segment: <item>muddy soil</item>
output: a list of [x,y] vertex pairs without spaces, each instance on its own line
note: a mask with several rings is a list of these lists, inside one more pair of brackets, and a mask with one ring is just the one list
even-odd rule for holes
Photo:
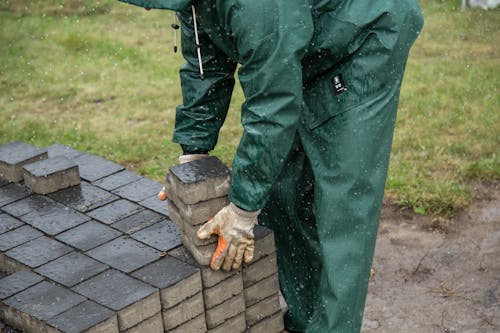
[[487,333],[500,332],[500,186],[488,186],[482,198],[459,214],[452,221],[436,220],[400,211],[397,207],[384,207],[373,266],[375,274],[372,278],[369,287],[362,332],[367,333],[421,333]]

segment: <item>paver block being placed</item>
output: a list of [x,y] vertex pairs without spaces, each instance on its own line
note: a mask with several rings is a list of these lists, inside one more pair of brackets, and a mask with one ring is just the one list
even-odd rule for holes
[[24,265],[34,269],[50,261],[60,257],[68,253],[73,249],[53,239],[43,236],[40,237],[35,239],[14,248],[4,254],[5,259],[20,265],[20,269]]
[[161,313],[157,313],[157,314],[150,318],[149,318],[133,327],[121,332],[126,333],[163,333],[164,331],[163,323]]
[[4,214],[0,213],[0,234],[10,231],[23,225],[24,223],[17,219],[6,214]]
[[23,142],[16,141],[6,144],[0,146],[0,177],[11,182],[18,182],[23,180],[23,172],[22,167],[23,165],[47,159],[48,155],[46,150],[37,148]]
[[24,165],[23,170],[23,176],[26,187],[27,185],[34,193],[45,194],[52,193],[62,189],[80,184],[80,179],[78,167],[75,163],[63,156],[60,156]]
[[50,158],[52,157],[63,156],[71,160],[72,159],[83,154],[83,152],[77,150],[67,146],[60,144],[54,144],[45,148],[48,152],[48,157]]
[[89,250],[105,243],[120,236],[120,232],[98,222],[94,221],[89,221],[63,233],[56,236],[57,239],[78,249],[84,251]]
[[265,299],[266,298],[278,293],[279,289],[279,283],[278,274],[275,274],[255,284],[250,287],[244,289],[245,303],[247,308]]
[[140,269],[132,274],[134,277],[160,289],[160,296],[162,307],[166,309],[170,308],[191,297],[201,292],[202,289],[200,273],[198,269],[177,259],[168,256]]
[[139,212],[144,209],[144,208],[132,202],[122,199],[121,199],[96,209],[88,213],[87,215],[92,217],[97,220],[107,224],[111,224]]
[[276,313],[276,312],[280,311],[279,296],[277,293],[251,306],[246,308],[246,312],[245,314],[247,325],[250,326],[254,325],[265,318],[269,317]]
[[118,188],[112,191],[114,193],[126,199],[136,202],[141,201],[149,197],[157,195],[162,188],[162,184],[146,178],[141,178],[141,179]]
[[[234,317],[229,319],[228,319],[223,323],[220,325],[214,328],[207,331],[207,333],[224,333],[228,332],[235,333],[240,333],[245,332],[246,328],[245,317],[244,313],[239,314]],[[260,333],[272,333],[270,332],[264,331]]]
[[83,213],[99,207],[118,199],[118,197],[108,192],[86,182],[82,182],[80,186],[76,186],[51,194],[50,197],[55,200],[78,211]]
[[93,182],[93,184],[99,187],[108,191],[114,190],[120,187],[136,181],[142,178],[141,176],[135,173],[128,170],[123,170],[106,177]]
[[204,308],[203,297],[201,293],[199,293],[185,300],[171,308],[170,309],[162,310],[163,324],[166,331],[168,331],[196,317],[204,312]]
[[282,332],[284,328],[283,316],[281,310],[272,316],[261,321],[254,325],[249,327],[246,332],[249,333],[260,333],[264,332],[275,333]]
[[245,288],[246,288],[272,275],[277,273],[278,270],[277,265],[277,261],[276,254],[272,252],[272,254],[262,257],[258,261],[254,261],[249,264],[243,264],[242,272],[243,274],[243,283]]
[[130,328],[147,319],[159,312],[161,308],[158,290],[140,281],[126,275],[115,270],[108,270],[74,287],[73,290],[78,293],[87,297],[92,300],[117,312],[120,331]]
[[6,306],[4,310],[5,321],[10,325],[21,330],[31,333],[45,332],[46,328],[46,321],[51,318],[85,301],[84,297],[58,285],[43,281],[5,300],[4,303]]
[[218,240],[218,236],[213,234],[210,238],[206,239],[202,239],[198,238],[197,233],[198,229],[202,226],[201,225],[197,226],[193,226],[186,223],[183,226],[183,232],[186,238],[189,242],[190,244],[194,244],[196,246],[202,246],[212,244],[217,242]]
[[0,187],[0,207],[6,205],[23,198],[28,196],[30,193],[29,189],[19,184],[8,184],[8,185]]
[[180,237],[180,233],[176,225],[172,222],[168,220],[164,220],[141,230],[131,235],[131,237],[160,251],[168,251],[182,245]]
[[30,271],[26,270],[21,270],[13,274],[7,276],[0,280],[0,300],[3,300],[40,282],[43,280],[43,277]]
[[10,249],[25,243],[29,241],[37,238],[43,235],[41,232],[27,225],[18,228],[4,234],[0,235],[0,251],[6,251]]
[[68,333],[119,333],[116,313],[96,303],[87,300],[68,310],[52,318],[47,321],[47,333],[57,333],[61,332]]
[[96,155],[85,153],[81,155],[74,158],[74,161],[78,164],[81,178],[87,181],[92,182],[115,173],[125,168],[115,163]]
[[230,169],[215,157],[211,156],[190,162],[174,166],[169,169],[168,179],[167,184],[171,185],[169,192],[176,194],[176,197],[186,204],[192,204],[220,197],[227,195],[230,185]]
[[169,199],[167,202],[169,219],[173,222],[174,222],[181,232],[184,232],[184,226],[185,224],[180,215],[177,207],[173,201]]
[[[207,331],[205,315],[204,313],[194,318],[183,324],[173,329],[168,331],[168,333],[206,333]],[[228,333],[231,331],[226,331],[228,332],[224,332],[224,333]]]
[[108,266],[77,252],[72,252],[44,265],[35,270],[36,272],[53,280],[67,287],[71,287],[107,269]]
[[207,328],[210,329],[214,328],[220,325],[225,321],[245,311],[245,304],[243,294],[239,294],[227,300],[221,304],[211,309],[206,309],[206,314]]
[[168,207],[167,208],[167,203],[158,199],[157,195],[155,195],[139,202],[139,204],[165,216],[169,216]]
[[255,250],[253,260],[255,262],[259,260],[260,258],[271,254],[275,252],[276,250],[273,231],[271,229],[258,225],[254,226],[254,232]]
[[228,278],[216,285],[212,287],[203,289],[204,300],[206,309],[210,309],[239,294],[243,291],[243,284],[241,275],[237,274],[232,276]]
[[212,256],[216,248],[217,244],[215,243],[210,244],[206,245],[196,246],[185,234],[181,234],[182,243],[188,250],[196,261],[198,263],[201,265],[209,265],[211,261]]
[[98,260],[124,272],[127,273],[131,272],[156,260],[159,259],[160,252],[154,249],[128,237],[122,236],[85,253]]
[[121,231],[127,234],[131,234],[136,232],[144,228],[154,224],[160,221],[165,218],[165,217],[151,210],[146,209],[137,213],[120,220],[112,224],[112,227]]

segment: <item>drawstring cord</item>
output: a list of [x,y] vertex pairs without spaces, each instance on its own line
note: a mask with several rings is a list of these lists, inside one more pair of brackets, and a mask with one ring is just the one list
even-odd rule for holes
[[180,27],[177,23],[177,19],[176,14],[177,13],[173,12],[173,22],[171,26],[174,30],[174,48],[173,46],[174,53],[176,53],[178,49],[177,44],[177,31]]
[[198,34],[198,30],[196,16],[195,6],[193,4],[192,7],[192,12],[194,24],[195,39],[197,50],[198,59],[199,65],[200,77],[203,81],[204,77],[204,74],[201,56],[201,47],[199,41]]

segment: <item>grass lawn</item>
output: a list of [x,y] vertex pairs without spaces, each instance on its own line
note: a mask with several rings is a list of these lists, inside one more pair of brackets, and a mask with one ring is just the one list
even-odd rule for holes
[[[111,0],[91,1],[73,0],[20,1],[6,0],[0,6],[0,143],[21,140],[40,146],[61,143],[104,156],[153,179],[162,180],[168,166],[176,163],[181,148],[171,142],[176,105],[181,101],[178,72],[183,57],[172,52],[172,13],[164,11],[148,11]],[[395,202],[423,214],[450,215],[473,199],[469,185],[472,180],[500,181],[500,115],[498,85],[500,78],[500,11],[469,10],[460,13],[460,1],[422,0],[422,5],[426,21],[423,33],[412,50],[402,91],[386,194]],[[243,98],[238,88],[214,154],[230,164],[241,133],[239,108]]]

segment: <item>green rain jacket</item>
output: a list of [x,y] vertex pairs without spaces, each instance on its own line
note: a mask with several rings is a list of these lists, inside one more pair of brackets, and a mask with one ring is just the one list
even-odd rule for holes
[[[391,72],[377,73],[377,77],[365,77],[356,82],[346,82],[347,87],[351,84],[367,91],[366,95],[344,93],[336,95],[331,81],[338,67],[361,46],[364,40],[370,36],[389,49],[395,44],[398,38],[398,26],[394,23],[393,15],[406,15],[410,21],[419,7],[415,0],[203,0],[120,0],[147,8],[175,9],[181,22],[182,49],[186,62],[180,70],[184,103],[177,108],[175,129],[173,139],[189,151],[213,149],[217,142],[219,130],[226,117],[234,84],[234,71],[239,63],[238,75],[245,97],[242,107],[241,119],[244,130],[232,166],[232,186],[229,200],[247,211],[259,210],[265,205],[267,194],[280,173],[300,125],[314,129],[333,116],[373,98],[373,92],[391,81]],[[205,79],[200,78],[195,40],[191,5],[195,5]],[[371,60],[374,65],[380,60],[375,58]]]

